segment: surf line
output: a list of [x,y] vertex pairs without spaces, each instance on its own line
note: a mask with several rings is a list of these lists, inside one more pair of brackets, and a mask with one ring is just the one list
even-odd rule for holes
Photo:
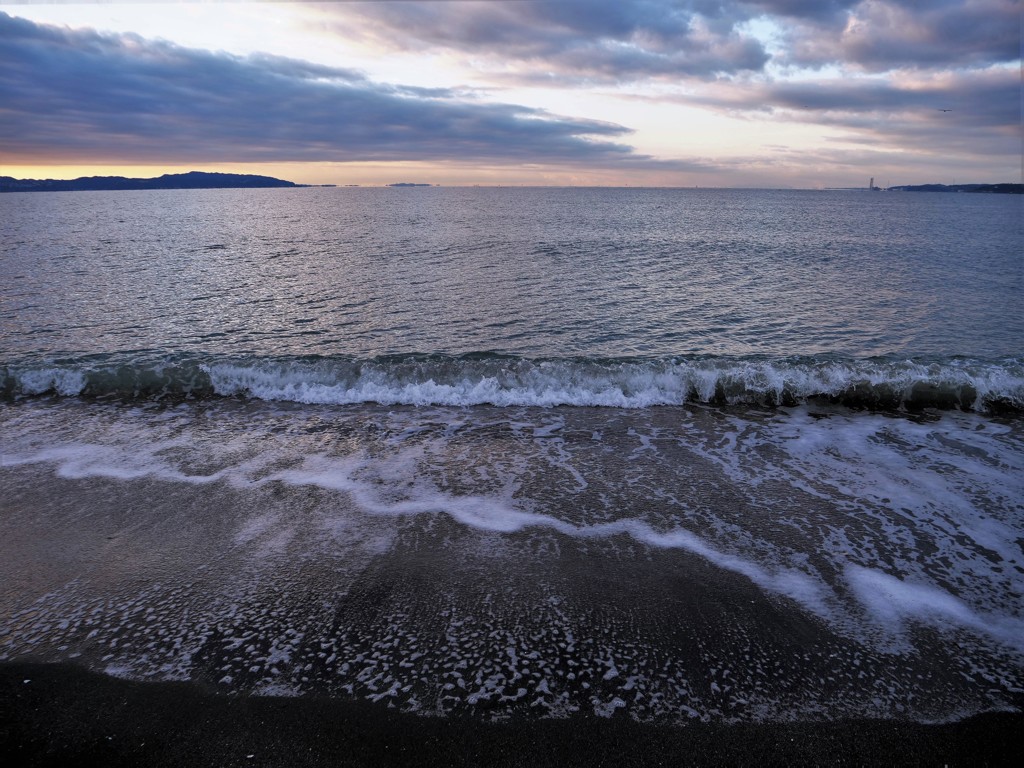
[[682,550],[701,557],[717,566],[748,578],[763,590],[789,598],[817,615],[830,617],[834,612],[829,608],[826,589],[808,574],[790,569],[773,571],[741,557],[717,550],[694,533],[681,528],[660,532],[640,520],[624,519],[590,525],[576,525],[553,516],[518,509],[502,498],[477,495],[453,496],[438,492],[422,493],[416,498],[383,501],[373,486],[352,476],[362,462],[350,461],[335,463],[306,457],[306,469],[286,470],[262,479],[260,483],[276,480],[293,485],[309,485],[347,493],[361,510],[375,516],[407,516],[442,513],[467,526],[480,530],[509,534],[528,528],[547,528],[570,537],[582,539],[604,539],[622,535],[656,548]]

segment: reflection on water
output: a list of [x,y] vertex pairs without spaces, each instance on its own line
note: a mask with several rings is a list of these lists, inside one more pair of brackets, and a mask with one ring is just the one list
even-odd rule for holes
[[0,197],[0,255],[6,275],[0,306],[4,348],[11,353],[110,352],[143,349],[202,353],[379,355],[384,353],[501,351],[534,356],[799,355],[950,355],[993,356],[1019,354],[1022,320],[1019,200],[1006,196],[933,195],[704,190],[561,189],[337,189],[160,191],[156,192],[13,194]]

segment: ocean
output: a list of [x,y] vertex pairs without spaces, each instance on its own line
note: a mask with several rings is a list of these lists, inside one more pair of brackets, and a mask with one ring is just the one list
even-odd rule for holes
[[338,698],[390,705],[404,712],[496,720],[584,715],[661,723],[823,721],[862,717],[938,722],[1024,706],[1024,218],[1019,195],[673,189],[414,187],[0,194],[0,661],[61,662],[132,680],[192,680],[220,693]]

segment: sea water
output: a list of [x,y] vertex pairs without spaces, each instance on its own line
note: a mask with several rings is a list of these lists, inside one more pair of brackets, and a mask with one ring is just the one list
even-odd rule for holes
[[468,188],[302,188],[0,195],[0,484],[0,658],[64,661],[139,679],[191,679],[236,692],[332,695],[385,702],[414,712],[501,717],[623,713],[642,720],[758,720],[879,716],[935,720],[1021,705],[1024,691],[1024,270],[1021,198],[995,195],[714,190]]

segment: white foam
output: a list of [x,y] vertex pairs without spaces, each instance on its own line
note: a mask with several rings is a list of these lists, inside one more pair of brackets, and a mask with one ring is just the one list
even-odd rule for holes
[[55,368],[45,367],[37,369],[24,370],[17,373],[16,378],[18,390],[26,395],[37,395],[52,391],[64,396],[77,396],[85,389],[86,381],[85,373],[81,370],[70,368]]
[[[1019,511],[1024,492],[1024,453],[1014,428],[971,414],[950,414],[930,423],[840,410],[818,419],[806,408],[752,418],[718,412],[698,423],[681,408],[659,415],[656,428],[644,413],[603,421],[606,437],[574,443],[570,434],[594,435],[590,416],[536,411],[511,414],[507,421],[465,415],[450,424],[447,412],[330,412],[340,426],[351,418],[361,437],[332,444],[319,410],[282,423],[295,430],[279,440],[281,422],[248,421],[231,406],[222,420],[219,405],[198,418],[188,408],[155,411],[24,404],[5,413],[3,467],[49,464],[63,478],[155,479],[190,484],[224,483],[254,491],[274,483],[315,487],[345,496],[347,504],[318,504],[314,523],[338,542],[366,542],[367,551],[381,551],[392,543],[390,518],[443,515],[483,534],[486,542],[533,529],[584,541],[623,538],[657,549],[683,551],[747,579],[768,594],[789,599],[848,635],[861,636],[864,615],[893,636],[908,622],[965,630],[1008,644],[1013,633],[1024,636],[1018,597],[1023,591]],[[298,522],[279,518],[276,510],[241,521],[234,542],[272,555],[291,547]],[[704,459],[715,463],[714,482],[743,500],[737,508],[758,511],[757,519],[735,519],[727,501],[707,502],[691,493],[698,486],[679,481]],[[59,437],[47,428],[46,413],[72,413]],[[209,460],[210,470],[190,474],[186,468],[196,459]],[[602,471],[624,461],[621,477],[602,477]],[[790,547],[780,528],[796,531],[797,543]],[[308,415],[317,431],[306,433],[298,424]],[[834,574],[843,574],[856,604],[850,598]],[[327,446],[347,453],[302,452]],[[494,439],[496,424],[512,439]],[[647,500],[659,511],[647,517]]]
[[590,376],[583,372],[576,374],[564,371],[565,365],[554,369],[541,367],[521,380],[502,381],[498,376],[486,375],[460,377],[448,382],[429,377],[421,380],[405,380],[399,375],[380,369],[361,374],[352,382],[339,382],[319,373],[301,369],[266,369],[218,364],[202,367],[209,374],[216,394],[229,396],[242,394],[265,400],[290,401],[309,404],[355,404],[371,402],[387,405],[437,405],[468,406],[486,404],[501,406],[534,406],[581,405],[632,408],[681,403],[687,399],[690,389],[689,377],[657,375],[642,371],[613,377]]
[[301,468],[269,475],[265,481],[277,480],[297,485],[310,485],[348,492],[365,513],[382,516],[406,516],[443,513],[469,527],[483,531],[509,534],[532,528],[546,528],[567,536],[583,539],[606,539],[623,535],[656,548],[682,550],[701,557],[721,568],[744,576],[766,591],[792,599],[806,608],[820,614],[828,611],[828,591],[820,582],[806,573],[790,568],[768,568],[735,554],[720,551],[683,527],[660,532],[640,520],[626,519],[590,525],[575,525],[551,515],[530,511],[528,500],[513,500],[508,496],[464,495],[454,496],[423,485],[404,484],[401,491],[408,497],[398,500],[383,498],[379,483],[362,481],[357,477],[366,465],[348,460],[337,461],[323,456],[307,457]]
[[915,622],[940,626],[964,627],[990,636],[1020,652],[1024,652],[1024,620],[1005,615],[983,614],[971,609],[964,601],[933,585],[908,582],[874,569],[851,565],[846,568],[845,576],[861,603],[869,609],[875,618],[897,633],[901,631],[905,622]]
[[635,408],[679,404],[694,398],[707,403],[721,397],[734,404],[765,399],[778,403],[788,396],[798,398],[839,396],[868,386],[880,392],[890,390],[904,400],[910,399],[915,386],[924,385],[955,393],[975,391],[973,402],[963,404],[983,411],[987,398],[1003,398],[1024,407],[1024,372],[1018,362],[986,363],[955,360],[940,365],[913,362],[749,360],[708,359],[702,360],[623,361],[605,364],[585,361],[467,361],[457,360],[384,363],[369,362],[361,366],[333,367],[325,363],[204,364],[200,366],[209,376],[215,392],[224,396],[244,395],[261,399],[289,401],[311,404],[351,404],[371,402],[389,405],[589,406]]
[[688,401],[769,402],[820,397],[878,398],[890,407],[931,391],[943,402],[984,410],[990,401],[1003,401],[1024,409],[1024,364],[1014,359],[992,362],[958,359],[926,364],[918,361],[711,358],[693,359],[616,360],[499,358],[409,357],[359,360],[341,358],[208,361],[131,360],[16,366],[7,370],[19,395],[57,394],[75,397],[88,389],[95,394],[131,392],[173,394],[215,394],[311,404],[453,405],[548,406],[562,405],[637,408],[684,403]]
[[158,455],[166,446],[152,444],[128,450],[110,446],[93,444],[71,444],[41,449],[21,454],[5,453],[0,459],[0,466],[18,466],[42,463],[57,464],[56,476],[68,479],[79,479],[98,477],[127,481],[150,478],[201,485],[225,479],[232,473],[227,469],[204,475],[184,473],[176,469]]
[[[224,481],[237,486],[258,487],[275,481],[297,486],[312,486],[348,494],[363,513],[378,516],[402,517],[430,514],[445,514],[464,525],[481,531],[508,534],[531,528],[549,529],[564,535],[582,539],[626,536],[655,548],[683,550],[706,559],[724,569],[744,576],[769,592],[787,597],[817,613],[826,610],[827,594],[822,584],[807,574],[790,568],[769,568],[735,554],[721,551],[691,532],[680,527],[659,531],[639,520],[625,519],[590,525],[576,525],[552,515],[535,512],[531,500],[512,497],[518,485],[511,481],[502,494],[452,494],[438,490],[421,477],[421,449],[404,450],[388,458],[362,459],[355,457],[306,456],[297,467],[268,473],[263,470],[277,458],[269,454],[204,475],[189,475],[174,467],[162,453],[178,443],[151,441],[148,446],[67,445],[39,450],[22,455],[4,455],[3,462],[8,466],[42,463],[56,464],[58,476],[73,479],[101,477],[125,481],[147,478],[196,484]],[[239,544],[264,535],[274,523],[270,518],[254,517],[237,534]]]

